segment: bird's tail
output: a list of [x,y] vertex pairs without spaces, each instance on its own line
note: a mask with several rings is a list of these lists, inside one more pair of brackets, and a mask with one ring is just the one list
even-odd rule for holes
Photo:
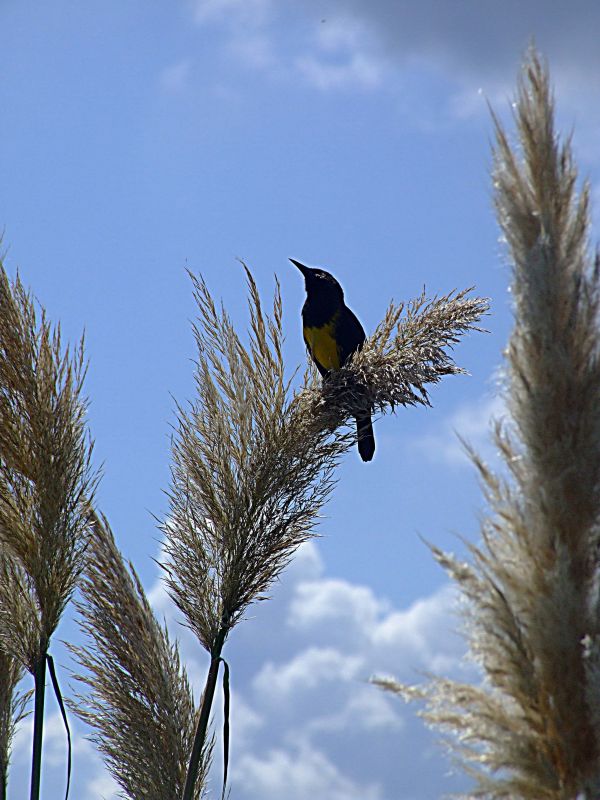
[[372,459],[375,451],[375,445],[374,434],[370,415],[356,418],[358,445],[358,451],[363,461],[367,462]]

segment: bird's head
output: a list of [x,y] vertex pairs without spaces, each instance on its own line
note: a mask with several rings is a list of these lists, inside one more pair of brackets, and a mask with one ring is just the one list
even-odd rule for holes
[[329,297],[339,302],[343,302],[343,289],[336,279],[328,272],[322,269],[308,267],[295,260],[290,258],[289,260],[298,268],[305,278],[305,283],[306,291],[308,296]]

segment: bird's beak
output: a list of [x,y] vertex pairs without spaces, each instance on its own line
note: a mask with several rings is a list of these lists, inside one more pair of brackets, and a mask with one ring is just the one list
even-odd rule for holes
[[297,261],[291,258],[289,260],[300,270],[305,277],[308,277],[309,272],[309,268]]

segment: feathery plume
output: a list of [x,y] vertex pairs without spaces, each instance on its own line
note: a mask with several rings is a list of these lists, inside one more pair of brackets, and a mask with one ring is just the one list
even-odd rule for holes
[[91,445],[87,438],[85,419],[86,404],[81,395],[85,371],[83,343],[75,354],[62,350],[59,327],[52,329],[43,310],[38,321],[33,300],[17,278],[12,286],[0,261],[0,543],[5,553],[5,565],[0,574],[0,616],[3,648],[34,675],[36,690],[31,799],[38,798],[39,792],[46,658],[51,637],[71,596],[82,568],[90,529],[90,511],[96,480],[90,469]]
[[[76,603],[80,616],[80,626],[90,643],[85,646],[69,646],[85,672],[74,676],[91,690],[86,696],[80,695],[72,705],[77,714],[95,730],[92,739],[104,755],[109,770],[130,800],[170,800],[181,797],[194,734],[195,722],[194,702],[185,670],[181,664],[177,644],[170,641],[167,631],[156,620],[133,567],[127,570],[106,520],[96,517],[94,536],[90,544],[86,569],[81,582],[82,599]],[[200,776],[194,799],[201,796],[210,757],[210,742],[201,759]]]
[[[7,790],[8,769],[10,760],[12,741],[16,727],[25,714],[25,705],[30,693],[16,691],[18,684],[23,676],[24,670],[20,661],[3,648],[3,637],[0,633],[0,798],[5,799]],[[10,559],[5,556],[4,549],[0,547],[0,609],[6,607],[7,599],[4,595],[7,589],[13,592],[9,602],[13,608],[20,609],[19,597],[13,593],[18,590],[18,586],[12,580]]]
[[194,330],[198,351],[196,378],[197,398],[188,411],[178,408],[178,425],[174,439],[169,519],[162,526],[166,539],[165,581],[171,596],[211,659],[184,798],[189,800],[195,782],[196,762],[204,746],[224,641],[251,602],[262,599],[300,544],[312,535],[318,512],[333,487],[333,471],[341,454],[352,444],[350,436],[331,437],[327,430],[317,430],[293,399],[284,370],[281,296],[277,285],[271,316],[264,314],[254,278],[246,268],[249,291],[250,330],[248,347],[243,344],[224,309],[218,310],[203,281],[191,275],[200,316]]
[[95,484],[90,468],[91,446],[87,439],[85,424],[86,404],[81,395],[85,369],[82,343],[77,353],[62,352],[60,329],[52,330],[43,309],[38,323],[33,301],[18,278],[11,287],[4,268],[0,265],[0,541],[17,562],[29,596],[31,613],[18,638],[6,639],[6,645],[18,655],[30,672],[46,649],[83,566],[83,558],[89,535],[90,507]]
[[600,434],[599,263],[589,255],[588,186],[576,193],[577,174],[569,143],[560,144],[554,130],[553,105],[547,70],[533,48],[524,66],[515,113],[522,154],[517,156],[497,118],[494,175],[496,209],[511,257],[515,323],[506,355],[505,395],[511,423],[496,425],[495,440],[508,471],[508,478],[496,475],[472,452],[490,512],[482,523],[482,543],[471,547],[472,563],[463,563],[433,547],[434,555],[457,583],[466,601],[470,651],[483,670],[485,685],[475,687],[440,678],[423,687],[405,687],[386,680],[379,684],[408,697],[427,699],[425,718],[457,737],[449,741],[477,783],[471,797],[561,800],[600,796],[600,581],[599,540]]
[[272,318],[264,316],[255,282],[247,270],[251,324],[249,348],[243,345],[224,309],[218,312],[204,282],[192,276],[200,317],[194,329],[198,351],[196,378],[197,398],[188,411],[178,408],[178,426],[174,440],[170,515],[163,528],[166,538],[166,582],[171,595],[207,652],[212,653],[223,641],[251,602],[262,597],[300,544],[312,535],[319,509],[333,487],[333,468],[351,441],[343,438],[331,441],[327,431],[315,432],[290,397],[289,384],[285,377],[282,351],[281,300],[277,286]]
[[482,331],[476,324],[489,310],[487,299],[468,296],[471,288],[428,300],[424,293],[406,305],[391,303],[383,319],[372,335],[346,365],[330,373],[322,385],[315,381],[298,396],[305,413],[318,419],[320,424],[331,429],[335,429],[361,413],[394,411],[397,406],[430,405],[428,386],[437,384],[445,375],[465,374],[465,370],[457,365],[449,352],[463,334],[471,330]]

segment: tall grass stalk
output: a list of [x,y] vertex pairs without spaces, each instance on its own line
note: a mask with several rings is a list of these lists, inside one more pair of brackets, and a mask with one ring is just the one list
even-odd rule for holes
[[11,284],[0,262],[0,542],[3,552],[3,563],[0,572],[0,612],[2,648],[33,675],[35,687],[34,722],[30,799],[37,800],[40,790],[46,660],[52,636],[75,587],[84,562],[84,555],[90,532],[90,512],[96,480],[90,469],[91,448],[85,424],[86,403],[82,396],[82,386],[85,372],[83,342],[74,354],[62,348],[59,327],[52,329],[43,309],[37,314],[33,298],[26,291],[18,278]]
[[482,687],[439,678],[422,687],[405,687],[391,681],[378,681],[388,689],[427,701],[425,718],[449,732],[451,745],[476,784],[469,797],[569,800],[600,797],[600,410],[599,261],[590,254],[588,238],[589,218],[587,184],[577,194],[577,174],[569,141],[560,143],[554,127],[554,104],[547,70],[533,48],[523,67],[515,110],[520,150],[515,149],[497,118],[493,176],[497,212],[512,264],[514,326],[507,349],[504,382],[509,421],[496,424],[495,441],[505,464],[506,475],[496,474],[472,452],[489,509],[482,525],[482,543],[471,547],[471,563],[464,563],[434,548],[435,557],[451,573],[467,602],[467,632],[471,653],[484,671]]

